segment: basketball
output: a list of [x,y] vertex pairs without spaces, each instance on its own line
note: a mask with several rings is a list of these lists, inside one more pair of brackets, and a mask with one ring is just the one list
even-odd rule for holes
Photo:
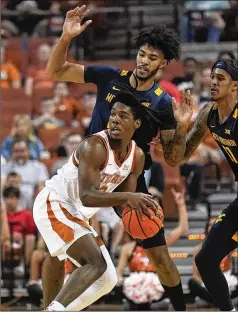
[[151,210],[151,214],[153,217],[153,219],[150,219],[145,213],[144,216],[144,220],[140,217],[136,209],[129,207],[131,206],[126,206],[123,210],[122,216],[122,220],[126,231],[133,237],[139,239],[145,239],[155,236],[161,228],[163,223],[163,219],[159,217]]

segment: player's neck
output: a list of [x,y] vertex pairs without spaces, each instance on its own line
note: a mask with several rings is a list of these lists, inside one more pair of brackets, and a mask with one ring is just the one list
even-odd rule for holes
[[135,70],[134,70],[132,75],[130,76],[129,81],[130,85],[134,88],[139,91],[146,91],[152,88],[152,87],[154,83],[154,76],[149,79],[145,81],[140,80],[136,78],[135,74]]
[[229,117],[235,106],[237,102],[233,99],[229,98],[225,98],[217,101],[218,106],[218,110],[219,116],[220,121],[224,121],[225,120]]
[[109,141],[111,149],[113,150],[118,157],[119,159],[125,157],[128,151],[131,139],[130,141],[122,141],[124,142],[117,140],[113,140],[113,139],[109,137]]

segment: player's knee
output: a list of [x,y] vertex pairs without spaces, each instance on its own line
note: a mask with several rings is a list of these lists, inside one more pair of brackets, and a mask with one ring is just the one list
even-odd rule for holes
[[210,259],[207,254],[205,250],[201,249],[195,257],[195,262],[198,269],[200,272],[200,268],[201,269],[208,267],[210,262]]

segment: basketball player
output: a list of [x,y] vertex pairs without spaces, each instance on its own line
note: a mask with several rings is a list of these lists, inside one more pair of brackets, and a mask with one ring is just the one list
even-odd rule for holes
[[[148,205],[157,213],[158,204],[153,200],[151,195],[140,193],[135,193],[137,180],[143,169],[144,163],[144,155],[141,149],[136,146],[135,142],[131,140],[135,130],[140,127],[145,109],[134,95],[126,92],[119,92],[115,98],[115,103],[112,108],[109,120],[109,129],[90,136],[81,142],[66,164],[57,173],[51,180],[46,181],[46,186],[36,198],[33,209],[34,219],[39,230],[48,247],[51,256],[58,257],[60,261],[68,257],[77,267],[52,303],[48,307],[48,311],[79,311],[110,291],[117,283],[116,272],[108,252],[94,230],[87,221],[102,207],[108,207],[127,204],[137,209],[143,215],[142,211],[149,214]],[[78,298],[77,305],[73,302]]]
[[[231,60],[220,60],[214,64],[212,68],[211,79],[211,102],[202,108],[198,114],[193,128],[188,135],[187,139],[185,155],[185,160],[189,158],[204,138],[208,129],[211,133],[225,156],[235,176],[236,182],[238,179],[238,101],[237,97],[238,87],[238,65],[237,61]],[[195,259],[199,272],[206,287],[221,311],[229,311],[233,309],[226,280],[220,268],[221,261],[233,250],[238,246],[238,196],[228,207],[223,210],[214,223],[200,251],[197,255]]]
[[[138,50],[136,61],[136,67],[132,73],[126,70],[118,70],[112,67],[103,65],[93,65],[85,66],[78,64],[73,64],[66,61],[68,48],[72,39],[82,33],[92,21],[88,21],[81,25],[82,20],[88,12],[85,5],[68,12],[64,23],[62,36],[52,52],[47,65],[48,72],[55,79],[61,81],[70,81],[78,83],[93,83],[97,85],[98,94],[89,131],[90,135],[106,128],[110,112],[110,103],[120,90],[119,85],[125,85],[136,92],[137,96],[144,105],[154,111],[154,118],[150,119],[148,123],[144,123],[144,131],[134,137],[136,144],[141,147],[145,155],[145,170],[150,168],[152,162],[149,153],[149,144],[160,130],[161,141],[164,153],[164,158],[169,165],[174,166],[181,162],[184,154],[185,139],[187,129],[184,125],[188,124],[193,112],[185,110],[186,105],[191,106],[192,100],[190,93],[182,93],[182,102],[179,108],[180,114],[174,117],[172,106],[172,98],[153,81],[159,68],[162,68],[173,59],[178,58],[179,52],[179,38],[173,30],[162,25],[143,29],[136,38],[136,43]],[[156,236],[140,242],[155,267],[160,281],[167,293],[175,310],[186,310],[179,273],[169,255],[163,227]],[[136,192],[148,193],[143,172],[138,179]],[[49,272],[51,267],[58,265],[48,263],[44,267],[44,276],[50,278]],[[50,281],[47,279],[45,290],[52,289]]]

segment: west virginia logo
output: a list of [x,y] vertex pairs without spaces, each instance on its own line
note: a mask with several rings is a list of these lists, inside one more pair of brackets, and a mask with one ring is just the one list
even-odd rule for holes
[[215,221],[215,225],[216,224],[220,222],[222,222],[224,216],[225,218],[226,214],[220,214]]
[[231,135],[229,134],[231,134],[231,130],[227,129],[225,129],[225,134]]

